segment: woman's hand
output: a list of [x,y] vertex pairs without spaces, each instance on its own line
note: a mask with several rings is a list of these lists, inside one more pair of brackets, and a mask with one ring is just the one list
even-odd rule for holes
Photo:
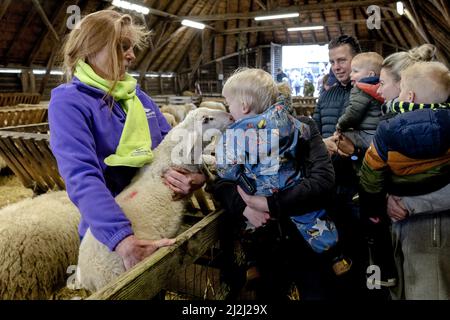
[[400,221],[406,218],[409,214],[406,208],[402,202],[402,198],[396,196],[390,195],[388,196],[387,205],[387,212],[392,221],[397,222],[395,221]]
[[122,240],[116,247],[115,252],[121,256],[126,270],[130,269],[139,262],[152,254],[157,250],[162,247],[173,245],[175,243],[175,239],[168,239],[166,238],[158,240],[143,240],[137,239],[134,235],[130,235]]
[[259,211],[247,206],[244,210],[243,214],[248,220],[255,228],[258,228],[266,224],[267,222],[270,218],[270,216],[268,212]]
[[338,152],[337,140],[339,139],[335,132],[335,135],[329,137],[324,139],[323,140],[327,148],[329,155],[331,156]]
[[240,195],[243,200],[247,205],[249,207],[257,211],[265,212],[269,212],[268,201],[267,203],[267,198],[263,196],[259,196],[251,195],[246,194],[240,186],[238,186],[237,189]]
[[175,193],[176,198],[182,198],[190,194],[194,191],[202,187],[206,180],[205,174],[201,173],[195,173],[191,172],[178,168],[171,168],[164,173],[163,178],[164,183]]

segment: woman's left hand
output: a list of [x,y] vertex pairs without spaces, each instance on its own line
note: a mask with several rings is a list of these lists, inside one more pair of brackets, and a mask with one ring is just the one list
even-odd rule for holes
[[195,173],[191,172],[178,168],[171,168],[163,174],[163,180],[166,185],[174,192],[177,198],[182,198],[190,194],[194,191],[202,187],[206,180],[205,174],[201,173]]
[[263,196],[250,195],[246,194],[240,186],[238,186],[237,189],[240,195],[243,200],[247,205],[249,207],[257,211],[264,212],[269,212],[268,201],[267,203],[267,198]]

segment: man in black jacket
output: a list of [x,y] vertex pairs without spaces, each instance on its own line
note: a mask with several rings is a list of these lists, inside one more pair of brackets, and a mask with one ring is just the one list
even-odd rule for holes
[[329,206],[329,212],[336,223],[340,239],[344,252],[353,262],[352,270],[341,280],[341,291],[345,290],[347,297],[358,298],[369,297],[374,298],[380,297],[384,300],[386,292],[368,292],[366,284],[366,273],[368,250],[359,218],[359,206],[353,202],[353,198],[357,194],[359,179],[352,162],[356,160],[362,160],[364,154],[343,155],[338,152],[338,138],[334,134],[339,117],[343,114],[348,103],[352,87],[350,79],[352,57],[361,52],[357,39],[344,35],[332,40],[328,45],[330,62],[332,70],[339,83],[321,95],[313,116],[323,137],[332,161],[335,173],[335,184],[334,197]]

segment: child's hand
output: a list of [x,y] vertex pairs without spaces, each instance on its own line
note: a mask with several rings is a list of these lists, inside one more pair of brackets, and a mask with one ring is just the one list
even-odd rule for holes
[[267,203],[267,198],[262,196],[249,195],[239,186],[238,185],[237,189],[241,197],[248,207],[250,207],[255,210],[265,212],[269,212],[268,201]]
[[248,221],[256,228],[258,228],[265,225],[270,218],[270,216],[268,212],[258,211],[248,206],[244,209],[243,215],[248,219]]

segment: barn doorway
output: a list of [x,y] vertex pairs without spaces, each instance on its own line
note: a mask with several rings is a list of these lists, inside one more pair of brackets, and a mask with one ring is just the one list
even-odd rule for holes
[[294,95],[300,96],[304,96],[307,90],[305,92],[305,80],[306,80],[314,85],[313,96],[318,97],[321,84],[321,80],[323,76],[329,72],[329,64],[328,49],[327,45],[301,45],[299,46],[287,45],[282,47],[282,69],[287,76],[287,79]]

